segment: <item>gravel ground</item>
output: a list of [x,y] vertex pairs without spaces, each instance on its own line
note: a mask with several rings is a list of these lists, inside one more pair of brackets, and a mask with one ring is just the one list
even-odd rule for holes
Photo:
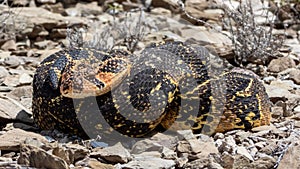
[[[239,169],[252,168],[256,169],[285,168],[293,169],[300,168],[300,138],[300,16],[300,3],[296,1],[277,5],[273,2],[268,3],[255,0],[245,8],[237,1],[228,1],[185,0],[184,6],[171,0],[157,0],[147,1],[143,4],[135,1],[84,1],[80,2],[72,1],[40,0],[20,0],[16,1],[0,1],[0,19],[1,23],[0,28],[0,168],[115,168],[176,168]],[[214,55],[210,58],[212,62],[217,64],[222,63],[223,69],[231,69],[238,66],[242,66],[256,73],[263,82],[272,103],[272,118],[271,125],[258,127],[250,131],[236,130],[225,133],[218,133],[212,136],[194,135],[188,130],[178,131],[176,135],[161,133],[150,138],[138,140],[134,139],[117,143],[102,142],[100,138],[85,140],[56,131],[40,131],[33,122],[31,109],[32,95],[32,80],[36,68],[43,59],[53,53],[65,47],[81,44],[89,47],[110,48],[114,45],[123,48],[138,52],[151,43],[156,42],[173,40],[182,41],[204,46]],[[237,41],[239,38],[251,41],[246,45]],[[240,12],[236,10],[239,6],[247,12]],[[232,40],[232,30],[240,30],[233,33],[236,39]],[[238,22],[229,25],[229,20]],[[264,10],[268,6],[269,12]],[[79,36],[83,35],[83,42]],[[145,9],[142,13],[140,8]]]

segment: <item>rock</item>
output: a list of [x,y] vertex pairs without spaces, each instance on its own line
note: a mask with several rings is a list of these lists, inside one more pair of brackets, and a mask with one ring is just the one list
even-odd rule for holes
[[65,144],[67,145],[55,147],[53,150],[52,154],[57,156],[63,159],[64,160],[69,164],[73,164],[74,162],[84,158],[88,153],[88,150],[84,147],[77,144]]
[[278,73],[285,70],[289,68],[292,68],[296,66],[296,64],[294,60],[292,58],[288,57],[280,57],[282,58],[274,59],[269,63],[267,70],[271,72]]
[[12,40],[7,40],[1,47],[2,50],[7,51],[13,51],[17,50],[17,48],[15,40],[11,39]]
[[14,6],[23,7],[28,6],[30,2],[30,0],[14,0],[12,5]]
[[[17,36],[24,39],[26,36],[30,36],[31,39],[41,36],[43,37],[48,35],[49,34],[48,30],[51,30],[55,28],[62,28],[66,29],[67,27],[71,27],[74,25],[81,26],[85,26],[87,22],[84,18],[70,17],[65,17],[59,14],[53,13],[45,9],[41,8],[27,7],[28,8],[24,8],[20,9],[16,8],[12,11],[9,11],[18,16],[18,17],[15,18]],[[26,23],[25,27],[20,24]]]
[[29,74],[25,73],[24,73],[20,75],[19,80],[20,85],[26,85],[31,84],[33,79]]
[[193,153],[197,153],[195,154],[199,153],[203,156],[205,157],[211,154],[215,154],[219,153],[219,152],[214,143],[213,139],[211,139],[207,141],[203,142],[205,141],[200,141],[196,139],[190,139],[192,140],[188,140],[189,145],[190,144],[192,154]]
[[241,146],[237,146],[237,152],[236,153],[241,155],[247,158],[251,161],[254,161],[253,157],[251,156],[249,152],[245,147]]
[[177,1],[175,0],[152,0],[151,2],[151,6],[156,7],[160,7],[168,9],[172,11],[173,12],[178,13],[180,9],[178,5],[177,6]]
[[[34,25],[32,29],[32,33],[31,31],[28,36],[31,38],[34,38],[39,37],[39,38],[43,37],[43,40],[47,35],[48,37],[49,33],[43,26],[39,25]],[[28,31],[30,31],[29,29]]]
[[14,129],[15,128],[22,129],[28,131],[38,131],[38,128],[36,127],[34,127],[33,121],[30,125],[23,123],[16,122],[14,123],[13,124]]
[[28,132],[20,129],[14,129],[12,130],[11,130],[2,135],[0,135],[0,150],[14,151],[18,151],[20,148],[20,144],[25,142],[28,138],[36,139],[37,140],[43,144],[47,144],[48,142],[44,137],[38,134],[32,132]]
[[182,156],[176,159],[176,163],[178,167],[183,168],[189,160],[187,156]]
[[3,82],[4,85],[11,87],[16,87],[20,85],[19,80],[19,76],[21,75],[9,75],[11,76],[7,76]]
[[195,135],[193,134],[192,130],[178,130],[177,133],[179,134],[179,138],[180,140],[184,139],[185,140],[196,139]]
[[162,154],[160,152],[156,151],[147,151],[149,152],[145,152],[138,154],[133,154],[133,159],[137,159],[149,157],[150,158],[161,158]]
[[214,137],[215,140],[220,139],[224,139],[224,134],[222,133],[216,133]]
[[237,146],[235,141],[233,137],[234,136],[228,135],[230,136],[225,137],[222,141],[220,146],[218,148],[219,152],[227,152],[231,153],[236,152]]
[[98,6],[97,2],[93,2],[89,3],[81,4],[83,3],[77,3],[75,8],[80,11],[81,17],[89,16],[92,15],[96,16],[102,14],[103,12],[103,10],[101,6]]
[[11,121],[16,119],[18,115],[23,109],[18,106],[16,106],[16,104],[7,98],[5,97],[0,97],[0,119],[2,120],[6,120]]
[[115,169],[115,167],[113,165],[109,164],[102,163],[98,161],[95,159],[90,159],[87,164],[89,164],[87,165],[93,169]]
[[210,162],[209,158],[205,157],[207,158],[204,157],[203,158],[194,160],[194,161],[189,162],[184,165],[184,168],[190,168],[188,169],[199,168],[208,168],[208,166]]
[[[53,42],[48,40],[46,40],[42,41],[33,43],[35,44],[33,45],[39,49],[47,49],[45,48],[49,49],[53,49],[55,47],[56,43]],[[50,36],[52,37],[54,35],[51,34]]]
[[9,75],[9,73],[7,69],[5,67],[1,66],[0,67],[0,86],[3,81],[4,81],[5,77]]
[[190,27],[192,28],[187,27],[189,28],[184,28],[180,30],[180,36],[184,37],[186,39],[194,39],[200,43],[200,45],[215,45],[215,47],[225,46],[223,45],[225,44],[231,44],[231,40],[226,36],[220,33],[213,33],[209,31],[202,27],[196,27],[198,28]]
[[132,169],[143,168],[160,169],[164,168],[165,169],[170,169],[175,167],[175,162],[172,160],[161,159],[161,158],[142,157],[133,160],[126,164],[124,164],[120,166],[121,168]]
[[132,148],[131,153],[136,154],[137,154],[148,151],[159,151],[161,152],[163,148],[164,147],[155,141],[147,139],[143,139],[145,140],[141,140],[135,143]]
[[[176,146],[178,142],[178,137],[172,136],[174,135],[169,135],[161,133],[158,133],[156,134],[152,137],[151,138],[152,141],[154,141],[159,144],[170,149],[175,149]],[[153,145],[156,146],[157,146],[157,144]]]
[[219,152],[215,145],[215,144],[212,138],[206,141],[202,141],[195,138],[196,139],[184,140],[179,142],[177,148],[177,152],[181,154],[185,154],[184,153],[188,154],[190,159],[196,159],[202,157],[207,157],[210,155],[214,154],[218,154]]
[[269,155],[271,155],[276,148],[278,148],[276,142],[269,140],[268,139],[267,145],[259,150],[259,152]]
[[153,14],[158,15],[171,16],[172,14],[170,10],[164,8],[158,7],[151,10],[152,15]]
[[224,168],[233,168],[234,160],[235,160],[234,157],[227,152],[224,152],[223,154],[222,152],[221,159],[222,160],[221,163]]
[[204,21],[208,20],[216,22],[218,21],[221,15],[217,12],[211,13],[210,11],[210,13],[199,10],[197,8],[193,7],[186,7],[185,9],[189,14],[190,15],[194,17],[192,18],[188,17],[184,12],[181,16],[182,19],[186,20],[195,25],[203,25],[203,22],[200,22],[194,19],[195,18],[199,19],[203,21]]
[[296,128],[300,128],[300,121],[295,121],[295,125],[294,123],[295,127]]
[[251,164],[249,159],[246,157],[242,155],[241,155],[237,154],[239,155],[234,156],[234,160],[233,167],[235,169],[239,169],[250,168]]
[[273,76],[266,76],[268,77],[264,77],[263,80],[265,83],[269,84],[273,81],[277,79]]
[[242,131],[238,131],[235,135],[236,139],[236,142],[245,142],[243,141],[249,138],[249,135],[250,137],[252,133],[241,130]]
[[276,131],[277,130],[278,130],[275,126],[271,124],[272,125],[268,125],[260,126],[252,128],[252,130],[250,131],[254,132],[253,135],[258,136],[263,136],[263,134]]
[[11,68],[14,68],[19,66],[20,65],[20,61],[18,57],[14,56],[10,56],[6,58],[5,57],[4,64]]
[[289,147],[285,154],[284,154],[282,159],[279,164],[278,169],[284,169],[295,168],[300,168],[300,160],[299,162],[300,156],[299,152],[300,150],[300,145],[298,144],[294,144],[290,146]]
[[33,93],[32,86],[22,86],[20,87],[14,88],[11,92],[7,94],[7,96],[12,98],[16,100],[20,100],[22,98],[31,98],[32,96],[32,91]]
[[191,150],[189,149],[191,149],[190,146],[187,141],[179,141],[177,147],[176,151],[180,153],[190,153]]
[[295,110],[293,110],[295,114],[299,114],[300,112],[300,105],[298,105],[298,106],[293,109]]
[[298,97],[296,95],[291,93],[289,90],[278,85],[266,85],[268,84],[265,85],[266,91],[270,99],[273,103],[275,103],[279,101],[286,101],[290,98],[294,97]]
[[144,7],[143,6],[142,4],[135,3],[128,1],[126,2],[125,0],[123,3],[122,1],[122,6],[124,11],[129,11],[134,10],[140,8]]
[[290,79],[294,81],[296,84],[300,85],[300,69],[297,69],[293,70],[289,73]]
[[178,154],[174,151],[168,148],[164,147],[163,148],[162,153],[161,153],[163,158],[166,159],[172,159],[172,160],[176,159],[177,155]]
[[50,34],[50,38],[53,39],[59,39],[66,38],[67,34],[67,30],[65,29],[52,29],[51,33]]
[[126,163],[130,161],[131,160],[131,156],[128,150],[123,147],[121,143],[118,143],[113,146],[104,148],[95,148],[91,154],[89,155],[92,157],[100,157],[112,163]]
[[278,118],[283,116],[283,111],[284,113],[283,107],[279,106],[273,106],[275,107],[271,107],[272,117],[274,118]]
[[60,2],[59,2],[55,4],[45,4],[41,6],[42,8],[46,9],[51,12],[53,13],[64,14],[65,14],[65,9],[64,11],[63,4]]
[[56,2],[56,0],[36,0],[37,3],[44,4],[55,4]]
[[185,2],[185,6],[188,7],[193,7],[199,10],[199,11],[203,11],[203,10],[207,9],[210,4],[208,3],[211,3],[205,0],[186,0]]
[[257,169],[269,169],[274,167],[276,163],[276,160],[273,158],[269,156],[264,157],[257,159],[259,160],[254,161],[251,163],[252,167],[250,168]]
[[25,144],[22,144],[20,148],[20,156],[18,159],[18,164],[22,164],[23,165],[37,168],[41,168],[58,169],[58,168],[63,169],[69,169],[69,167],[67,163],[65,161],[58,157],[50,154],[48,153],[44,150],[37,147]]

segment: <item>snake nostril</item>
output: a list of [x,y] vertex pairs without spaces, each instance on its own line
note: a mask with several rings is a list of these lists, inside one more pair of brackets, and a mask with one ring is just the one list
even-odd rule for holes
[[94,81],[95,85],[100,89],[103,89],[105,86],[105,84],[97,79],[95,77]]

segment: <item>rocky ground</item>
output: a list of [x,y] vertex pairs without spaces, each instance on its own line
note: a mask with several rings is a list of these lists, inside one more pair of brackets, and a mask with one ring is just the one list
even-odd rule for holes
[[[184,7],[187,13],[182,11],[183,6],[171,0],[159,0],[145,1],[150,3],[143,4],[133,1],[86,1],[78,3],[71,0],[66,1],[52,0],[16,0],[14,1],[1,1],[0,10],[1,23],[0,30],[0,160],[0,168],[68,168],[127,168],[202,168],[213,169],[250,168],[257,169],[280,168],[300,168],[300,101],[300,3],[284,3],[277,6],[275,2],[262,4],[259,0],[252,1],[252,14],[246,12],[243,20],[232,25],[225,24],[226,20],[238,19],[240,15],[233,15],[240,4],[236,1],[225,1],[185,0]],[[102,48],[110,48],[116,44],[134,51],[138,51],[152,42],[158,42],[164,40],[179,40],[205,46],[214,54],[226,60],[225,68],[241,65],[256,72],[264,83],[272,104],[272,122],[270,126],[262,126],[249,131],[237,130],[225,133],[218,133],[214,136],[194,135],[189,131],[178,131],[178,136],[171,136],[163,134],[156,135],[151,138],[138,141],[131,146],[121,144],[109,145],[98,140],[80,140],[55,131],[40,131],[33,123],[31,108],[32,89],[31,85],[35,69],[44,58],[66,46],[82,44],[88,46]],[[256,29],[251,30],[252,37],[261,36],[260,40],[254,39],[253,46],[246,46],[230,39],[231,29],[244,30],[246,34],[248,28],[238,24],[247,19],[255,18],[255,24],[250,24],[250,20],[246,22]],[[271,26],[275,27],[272,31],[274,37],[283,37],[281,42],[271,41],[268,32],[255,32],[262,29],[267,30]],[[251,55],[241,55],[242,50],[249,52],[257,52]],[[250,36],[241,32],[235,37],[244,37]],[[146,12],[135,10],[142,7]],[[78,35],[83,35],[83,43]],[[265,7],[270,7],[267,13]],[[76,28],[72,32],[69,28]],[[274,11],[278,12],[275,16]]]

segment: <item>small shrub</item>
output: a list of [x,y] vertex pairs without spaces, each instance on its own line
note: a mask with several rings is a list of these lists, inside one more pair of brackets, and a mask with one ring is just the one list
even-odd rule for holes
[[[241,0],[239,7],[235,10],[230,8],[224,4],[220,8],[224,10],[223,24],[223,28],[231,34],[223,34],[231,39],[233,47],[234,54],[234,62],[238,65],[242,67],[246,64],[250,62],[260,64],[264,64],[269,61],[277,55],[279,49],[283,42],[283,39],[279,37],[272,34],[274,24],[272,20],[268,20],[269,17],[267,8],[264,9],[266,20],[265,25],[259,25],[255,19],[257,17],[254,13],[251,2],[251,0],[245,0],[243,4]],[[206,22],[189,15],[185,10],[183,1],[179,1],[179,5],[180,5],[182,9],[189,18],[194,19],[213,29],[215,29],[213,26]],[[215,30],[221,33],[219,30]]]
[[128,51],[135,52],[138,42],[142,40],[146,34],[150,32],[150,24],[146,21],[143,10],[139,13],[135,13],[131,12],[127,13],[124,17],[120,19],[114,18],[114,21],[111,23],[109,23],[105,26],[102,25],[98,26],[97,23],[93,23],[94,27],[98,27],[94,32],[92,40],[84,40],[83,34],[87,30],[77,28],[73,29],[69,29],[67,37],[70,42],[70,46],[82,46],[96,49],[107,50],[122,46],[126,47]]
[[0,5],[0,42],[0,46],[8,40],[14,39],[15,41],[16,37],[16,33],[15,24],[14,19],[15,21],[15,16],[8,5],[8,4],[7,0],[3,1],[2,2]]

